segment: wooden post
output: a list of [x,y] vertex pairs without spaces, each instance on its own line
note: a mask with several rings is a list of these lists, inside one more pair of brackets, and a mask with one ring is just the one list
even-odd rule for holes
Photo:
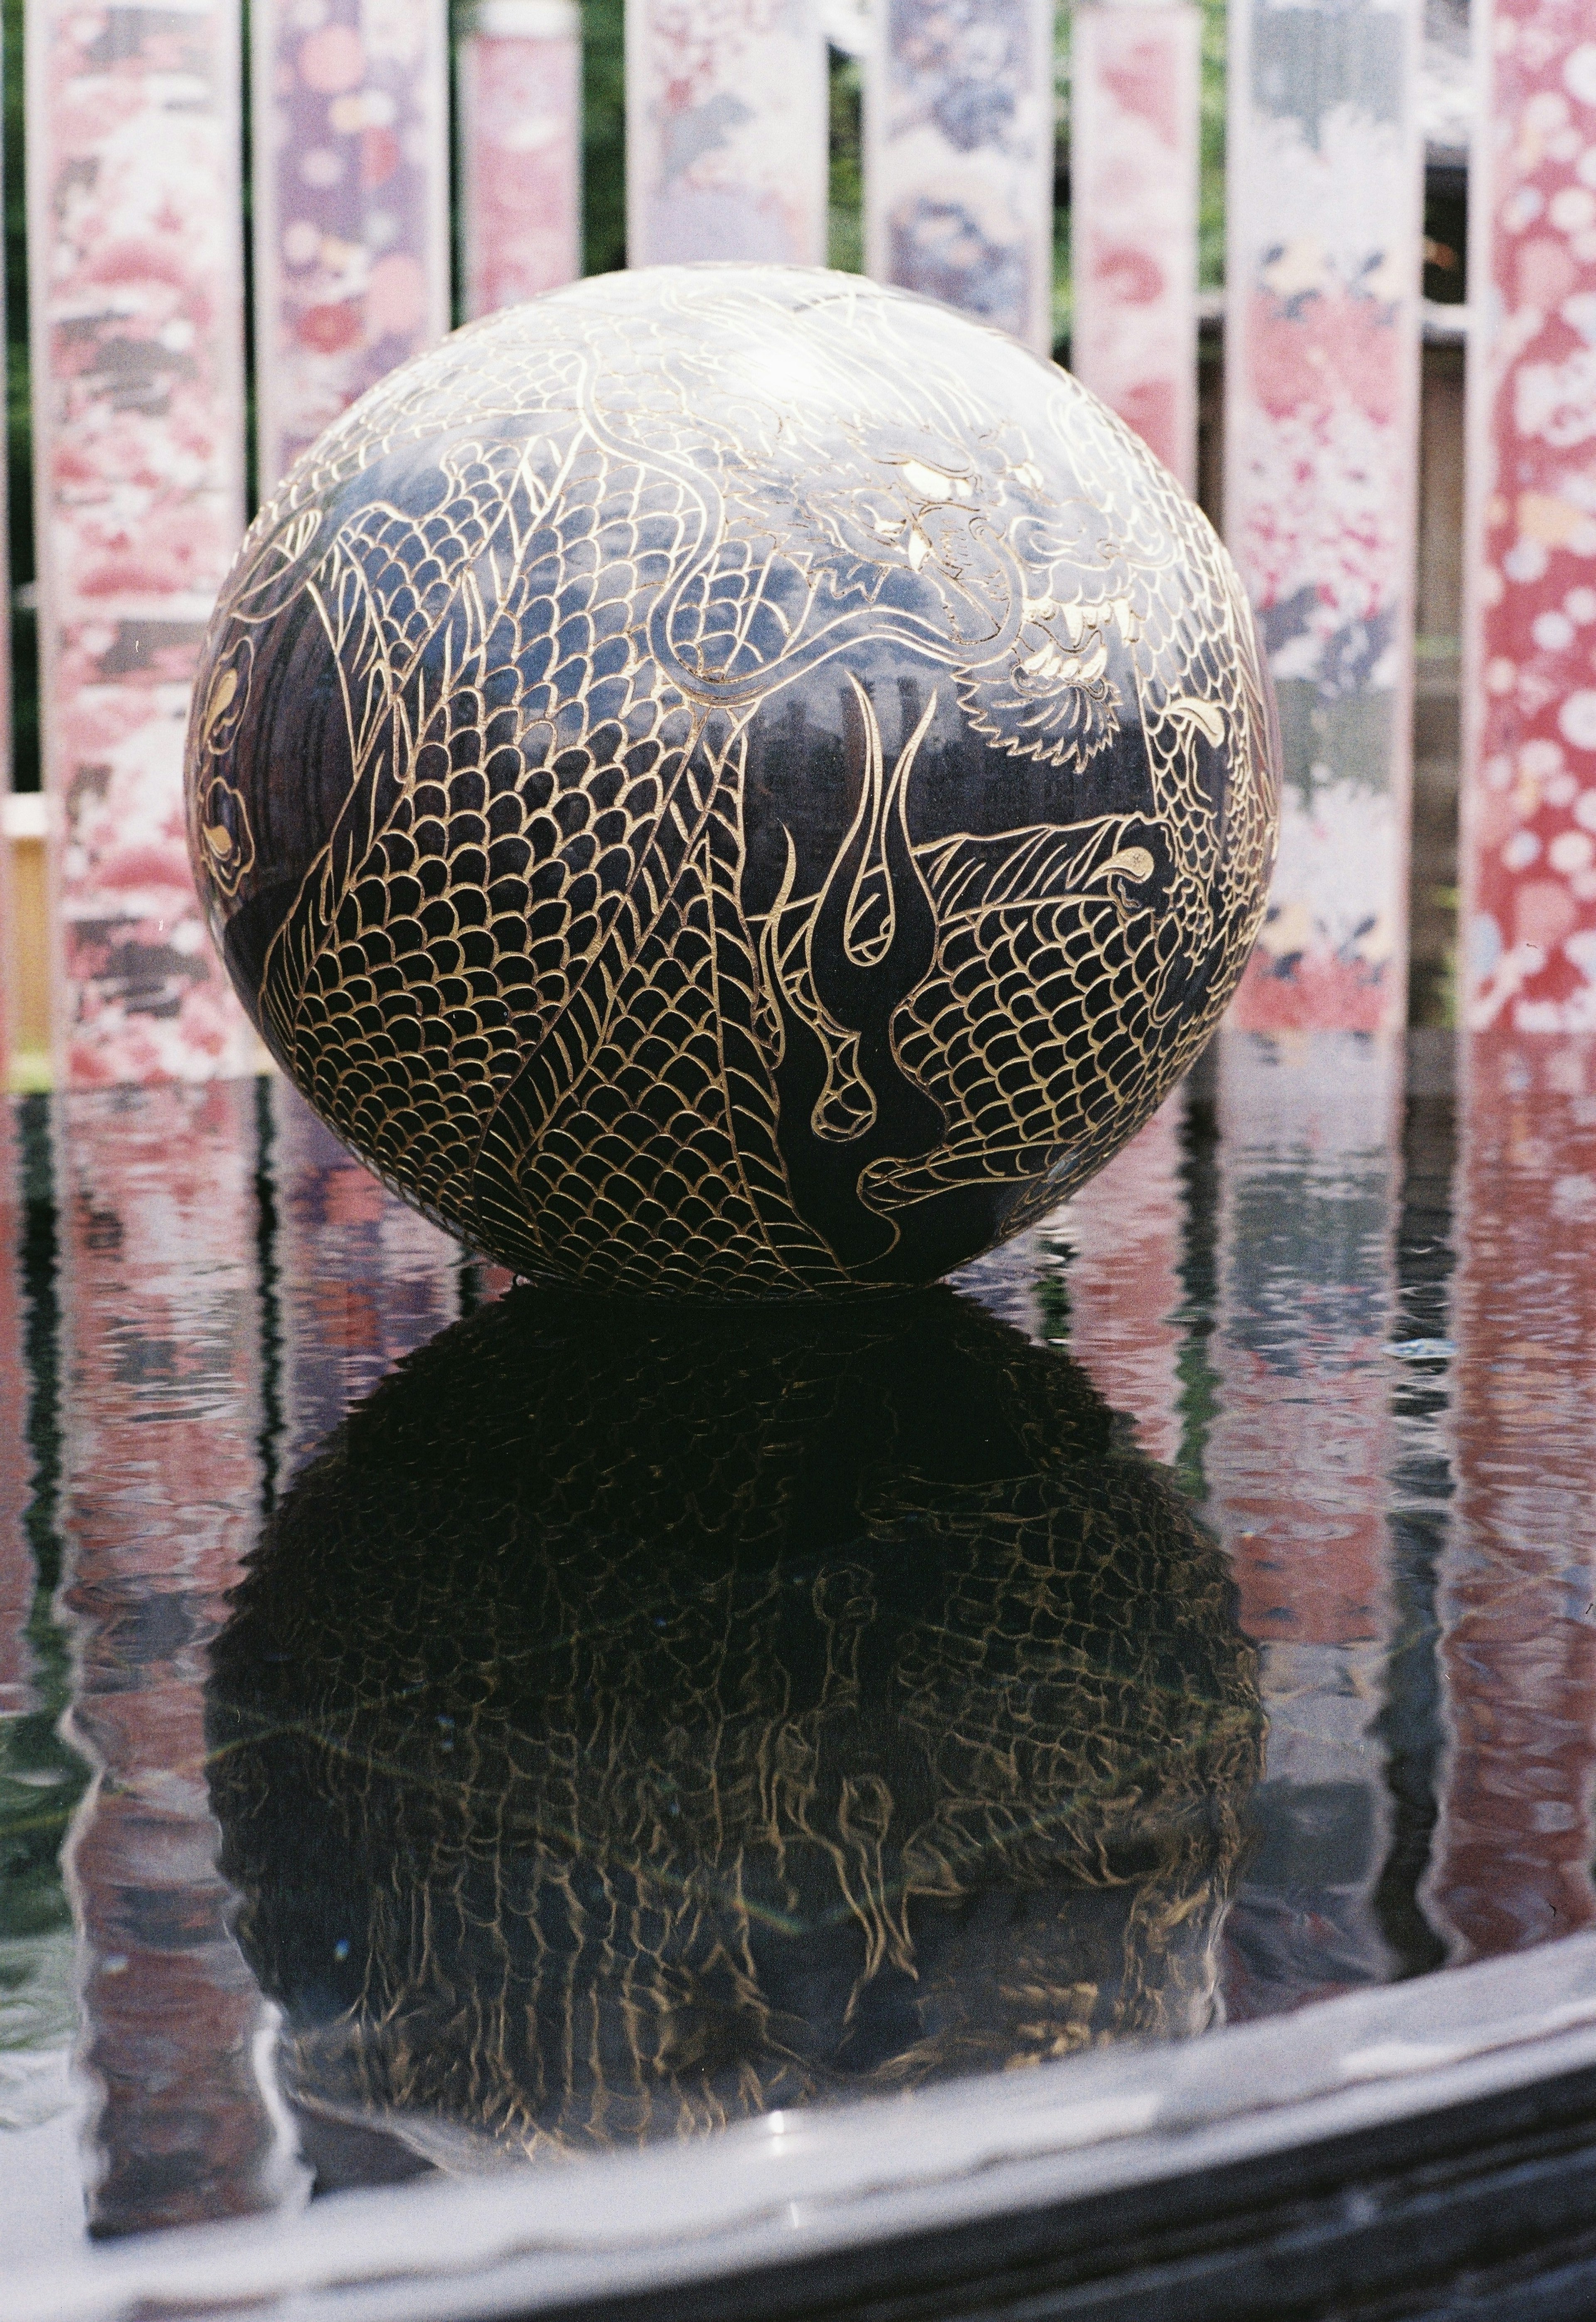
[[1073,308],[1070,361],[1075,375],[1138,433],[1189,492],[1195,489],[1197,439],[1197,269],[1200,13],[1182,0],[1180,5],[1088,5],[1075,11],[1072,33],[1071,160]]
[[1596,26],[1583,0],[1482,0],[1474,34],[1482,53],[1482,99],[1473,143],[1470,209],[1467,554],[1465,558],[1464,737],[1460,982],[1466,1021],[1480,1029],[1500,1023],[1522,1032],[1596,1030]]
[[57,827],[54,1046],[58,1083],[204,1076],[251,1070],[259,1049],[206,939],[189,876],[180,791],[183,745],[196,652],[242,528],[244,431],[237,0],[196,0],[175,14],[117,4],[86,12],[67,0],[28,0],[28,202],[42,754]]
[[497,311],[575,279],[581,273],[581,167],[582,127],[580,18],[573,0],[478,0],[463,21],[457,53],[461,213],[465,312],[469,319]]
[[1280,703],[1285,763],[1281,840],[1270,915],[1235,1010],[1236,1020],[1256,1030],[1303,1027],[1389,1030],[1405,1021],[1414,522],[1417,470],[1422,160],[1416,89],[1420,0],[1387,0],[1350,11],[1331,0],[1289,7],[1237,0],[1230,12],[1229,214],[1226,356],[1226,535],[1255,607]]
[[1209,1350],[1218,1400],[1204,1449],[1209,1516],[1234,1560],[1240,1624],[1261,1646],[1261,1691],[1271,1719],[1266,1776],[1253,1805],[1262,1839],[1227,1924],[1227,2007],[1239,2016],[1386,1978],[1391,1961],[1373,1900],[1389,1832],[1390,1796],[1367,1732],[1378,1712],[1390,1632],[1389,1478],[1395,1450],[1388,1347],[1395,1313],[1395,1243],[1400,1172],[1397,1134],[1402,1061],[1400,1042],[1323,1033],[1289,1044],[1227,1028],[1218,1052],[1220,1208],[1218,1312]]
[[626,0],[627,262],[634,266],[708,260],[737,260],[822,265],[826,256],[828,175],[826,50],[816,0],[715,0],[690,5],[684,0]]
[[256,1083],[233,1083],[148,1090],[133,1109],[115,1092],[90,1092],[71,1100],[61,1127],[64,1604],[73,1622],[74,1678],[69,1734],[96,1770],[63,1858],[79,1931],[80,2062],[99,2092],[91,2124],[90,2224],[113,2234],[269,2210],[287,2194],[295,2171],[257,2071],[257,2047],[269,2020],[233,1931],[234,1898],[220,1872],[205,1778],[207,1653],[260,1518],[260,1315],[254,1188]]
[[1050,352],[1053,334],[1053,14],[1052,0],[980,0],[957,13],[929,0],[880,0],[865,91],[865,243],[868,273],[943,301],[1016,334],[1040,353]]
[[259,488],[265,498],[296,455],[365,389],[395,366],[445,334],[450,324],[447,10],[439,0],[319,0],[309,22],[295,0],[254,0],[252,14],[254,147],[253,180]]

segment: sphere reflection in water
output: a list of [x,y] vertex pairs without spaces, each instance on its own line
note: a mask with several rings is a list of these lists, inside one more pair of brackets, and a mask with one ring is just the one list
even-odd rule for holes
[[1232,1624],[1226,1567],[1165,1476],[1125,1446],[1081,1371],[942,1290],[859,1309],[707,1312],[588,1304],[557,1291],[523,1290],[432,1342],[359,1408],[282,1502],[217,1647],[212,1697],[213,1789],[248,1958],[284,2015],[287,2093],[312,2116],[380,2125],[433,2160],[597,2146],[701,2129],[769,2108],[1059,2055],[1097,2040],[1200,2030],[1211,2014],[1215,1939],[1260,1742],[1254,1654]]

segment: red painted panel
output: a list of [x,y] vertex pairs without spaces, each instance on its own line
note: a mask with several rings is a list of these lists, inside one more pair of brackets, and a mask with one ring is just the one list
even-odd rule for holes
[[1476,130],[1471,199],[1469,424],[1470,516],[1465,651],[1464,940],[1462,977],[1469,1023],[1536,1032],[1596,1029],[1596,26],[1587,0],[1482,0],[1477,33],[1484,47],[1487,102]]
[[466,315],[474,319],[576,279],[581,270],[581,22],[573,0],[477,0],[457,46],[457,83],[460,103],[461,230]]

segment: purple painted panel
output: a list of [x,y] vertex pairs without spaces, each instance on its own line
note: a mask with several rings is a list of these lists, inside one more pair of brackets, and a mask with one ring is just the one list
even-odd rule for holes
[[1405,1021],[1414,517],[1417,482],[1422,162],[1417,101],[1420,0],[1316,1],[1240,0],[1230,11],[1225,534],[1259,617],[1280,707],[1284,748],[1281,837],[1271,910],[1234,1010],[1250,1028],[1391,1029]]
[[879,0],[877,35],[867,87],[865,158],[865,266],[874,278],[932,296],[1008,331],[1045,354],[1052,345],[1053,120],[1053,0],[967,0],[956,9],[935,0]]
[[254,233],[260,492],[268,493],[299,452],[386,371],[444,334],[450,323],[447,11],[439,0],[253,0]]
[[196,647],[242,527],[243,398],[238,17],[233,0],[196,0],[165,9],[28,0],[29,235],[44,774],[63,827],[55,882],[59,946],[54,1010],[57,1076],[72,1084],[251,1071],[260,1051],[207,942],[188,872],[181,790],[183,741]]
[[714,259],[824,265],[826,253],[828,165],[825,44],[816,0],[628,0],[625,17],[628,262],[635,266]]
[[581,22],[573,0],[479,0],[467,19],[456,56],[460,108],[461,227],[465,310],[470,319],[497,311],[575,279],[581,272]]
[[1137,432],[1189,491],[1196,488],[1197,255],[1200,17],[1195,6],[1177,5],[1095,5],[1079,8],[1073,18],[1072,64],[1072,371]]

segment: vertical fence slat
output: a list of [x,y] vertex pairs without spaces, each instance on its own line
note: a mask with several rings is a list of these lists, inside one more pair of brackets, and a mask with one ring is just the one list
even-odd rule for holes
[[1309,1025],[1372,1030],[1404,1020],[1422,174],[1417,96],[1418,0],[1388,0],[1351,11],[1330,0],[1296,7],[1238,0],[1230,12],[1227,303],[1226,348],[1226,535],[1259,616],[1280,702],[1286,764],[1281,852],[1270,916],[1236,1008],[1236,1020],[1259,1029]]
[[296,455],[362,392],[398,363],[443,335],[451,324],[447,17],[443,0],[329,0],[308,14],[293,0],[252,0],[255,351],[260,490],[264,497]]
[[1188,490],[1195,489],[1197,437],[1197,273],[1200,16],[1195,6],[1123,5],[1081,6],[1072,17],[1071,169],[1073,306],[1070,368],[1138,433]]
[[67,0],[28,0],[28,186],[42,744],[45,780],[62,823],[55,886],[59,926],[55,1027],[57,1079],[79,1083],[250,1071],[258,1050],[206,939],[189,879],[181,802],[181,758],[194,658],[242,525],[243,406],[238,22],[235,0],[203,0],[166,14],[132,5],[85,11]]
[[1596,1029],[1596,29],[1587,0],[1500,0],[1480,9],[1484,92],[1472,156],[1468,442],[1470,497],[1465,589],[1463,985],[1466,1020],[1481,1028],[1500,1019],[1522,1031]]
[[1591,1796],[1596,1768],[1596,1508],[1590,1467],[1591,1415],[1596,1405],[1596,1274],[1591,1266],[1591,1190],[1596,1183],[1596,1040],[1518,1038],[1500,1027],[1464,1039],[1457,1215],[1454,1435],[1457,1485],[1450,1546],[1440,1572],[1441,1649],[1450,1738],[1425,1902],[1458,1961],[1516,1949],[1596,1923]]
[[[1387,1977],[1391,1968],[1374,1899],[1391,1816],[1389,1790],[1368,1734],[1381,1705],[1391,1620],[1389,1479],[1395,1451],[1387,1348],[1396,1311],[1395,1227],[1401,1170],[1396,1139],[1402,1073],[1400,1042],[1322,1032],[1290,1047],[1227,1027],[1218,1049],[1220,1215],[1217,1325],[1208,1351],[1219,1385],[1204,1456],[1210,1516],[1234,1561],[1241,1626],[1260,1643],[1260,1686],[1270,1721],[1267,1777],[1252,1806],[1263,1837],[1227,1924],[1227,2000],[1233,2015],[1249,2015]],[[1303,1905],[1304,1862],[1323,1863],[1311,1910]]]
[[581,23],[574,0],[478,0],[463,21],[457,51],[461,254],[465,313],[469,319],[500,310],[576,279],[581,271]]
[[72,1737],[97,1769],[64,1855],[81,1942],[79,2061],[99,2092],[91,2124],[90,2219],[104,2232],[143,2230],[272,2208],[286,2192],[292,2171],[255,2068],[266,2007],[233,1933],[234,1897],[221,1875],[206,1781],[205,1689],[210,1648],[259,1522],[261,1322],[254,1202],[256,1084],[148,1090],[134,1107],[114,1091],[81,1092],[62,1109],[60,1201],[64,1378],[64,1603],[73,1622]]
[[719,259],[824,265],[826,254],[828,170],[826,53],[816,0],[626,0],[627,259],[632,266]]
[[878,0],[865,105],[865,242],[867,271],[876,279],[931,296],[1007,330],[1044,354],[1052,348],[1053,123],[1053,0],[972,0],[956,12],[934,0]]

